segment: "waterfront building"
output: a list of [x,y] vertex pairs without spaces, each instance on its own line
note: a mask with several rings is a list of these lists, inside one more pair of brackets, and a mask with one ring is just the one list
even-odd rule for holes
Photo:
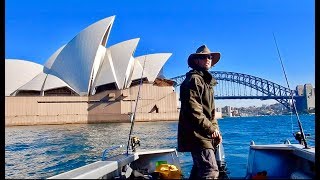
[[300,112],[307,113],[314,112],[315,110],[315,90],[312,86],[311,84],[303,84],[305,85],[300,85],[296,86],[296,90],[297,94],[296,102],[297,110]]
[[222,111],[220,107],[216,107],[218,108],[215,108],[215,118],[217,119],[221,119],[222,117]]
[[222,117],[233,117],[232,108],[231,106],[226,106],[222,108],[221,107],[222,113]]
[[108,39],[116,16],[112,16],[96,22],[84,29],[66,44],[57,49],[49,58],[44,65],[21,59],[5,59],[5,125],[61,124],[70,123],[128,122],[130,122],[130,116],[134,110],[138,95],[140,80],[142,83],[137,110],[136,121],[173,120],[178,120],[177,98],[173,86],[173,81],[167,79],[161,74],[164,64],[170,57],[172,53],[164,53],[146,54],[135,58],[134,53],[140,38],[123,41],[111,46],[107,46]]
[[302,85],[297,85],[296,87],[297,95],[299,96],[303,96],[304,92],[304,86]]
[[306,101],[307,107],[306,107],[308,111],[309,111],[315,108],[315,93],[314,89],[311,84],[305,84],[304,87],[304,93],[306,97]]

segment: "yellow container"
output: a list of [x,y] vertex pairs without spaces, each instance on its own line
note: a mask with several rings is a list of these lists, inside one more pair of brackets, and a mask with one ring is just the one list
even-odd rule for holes
[[160,178],[163,179],[181,179],[181,172],[176,166],[168,164],[159,164],[161,165],[157,166],[155,172],[158,172],[160,174]]

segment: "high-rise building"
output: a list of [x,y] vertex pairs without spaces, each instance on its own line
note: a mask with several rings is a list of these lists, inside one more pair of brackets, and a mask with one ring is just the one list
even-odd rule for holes
[[295,98],[296,102],[297,111],[305,113],[313,111],[315,107],[315,91],[311,84],[306,84],[304,85],[299,85],[296,87],[297,95],[299,95]]

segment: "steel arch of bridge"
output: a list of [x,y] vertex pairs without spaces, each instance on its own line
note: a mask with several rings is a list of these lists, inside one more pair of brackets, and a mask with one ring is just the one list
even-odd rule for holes
[[[259,95],[259,99],[274,99],[285,106],[286,108],[290,108],[291,104],[291,92],[294,97],[295,97],[296,93],[296,91],[285,87],[265,79],[250,75],[241,73],[234,72],[220,71],[209,71],[213,77],[217,80],[229,81],[232,82],[240,84],[251,88],[256,90],[267,96],[260,97]],[[185,79],[185,75],[181,75],[170,79],[174,81],[175,81],[174,87],[180,86],[184,79]],[[219,98],[219,97],[216,99],[225,99],[223,98]]]

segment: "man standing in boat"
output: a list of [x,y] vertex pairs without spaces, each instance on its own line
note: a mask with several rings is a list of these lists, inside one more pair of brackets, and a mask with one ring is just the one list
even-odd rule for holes
[[219,171],[216,160],[214,151],[216,146],[221,143],[222,139],[217,121],[215,118],[215,113],[214,92],[213,88],[217,83],[216,81],[208,71],[212,67],[220,60],[220,52],[211,52],[206,45],[201,45],[196,51],[196,53],[191,54],[188,58],[188,64],[192,69],[186,75],[186,77],[180,87],[180,94],[181,106],[178,127],[178,152],[191,152],[193,160],[193,165],[190,176],[190,179],[216,179],[219,175]]

